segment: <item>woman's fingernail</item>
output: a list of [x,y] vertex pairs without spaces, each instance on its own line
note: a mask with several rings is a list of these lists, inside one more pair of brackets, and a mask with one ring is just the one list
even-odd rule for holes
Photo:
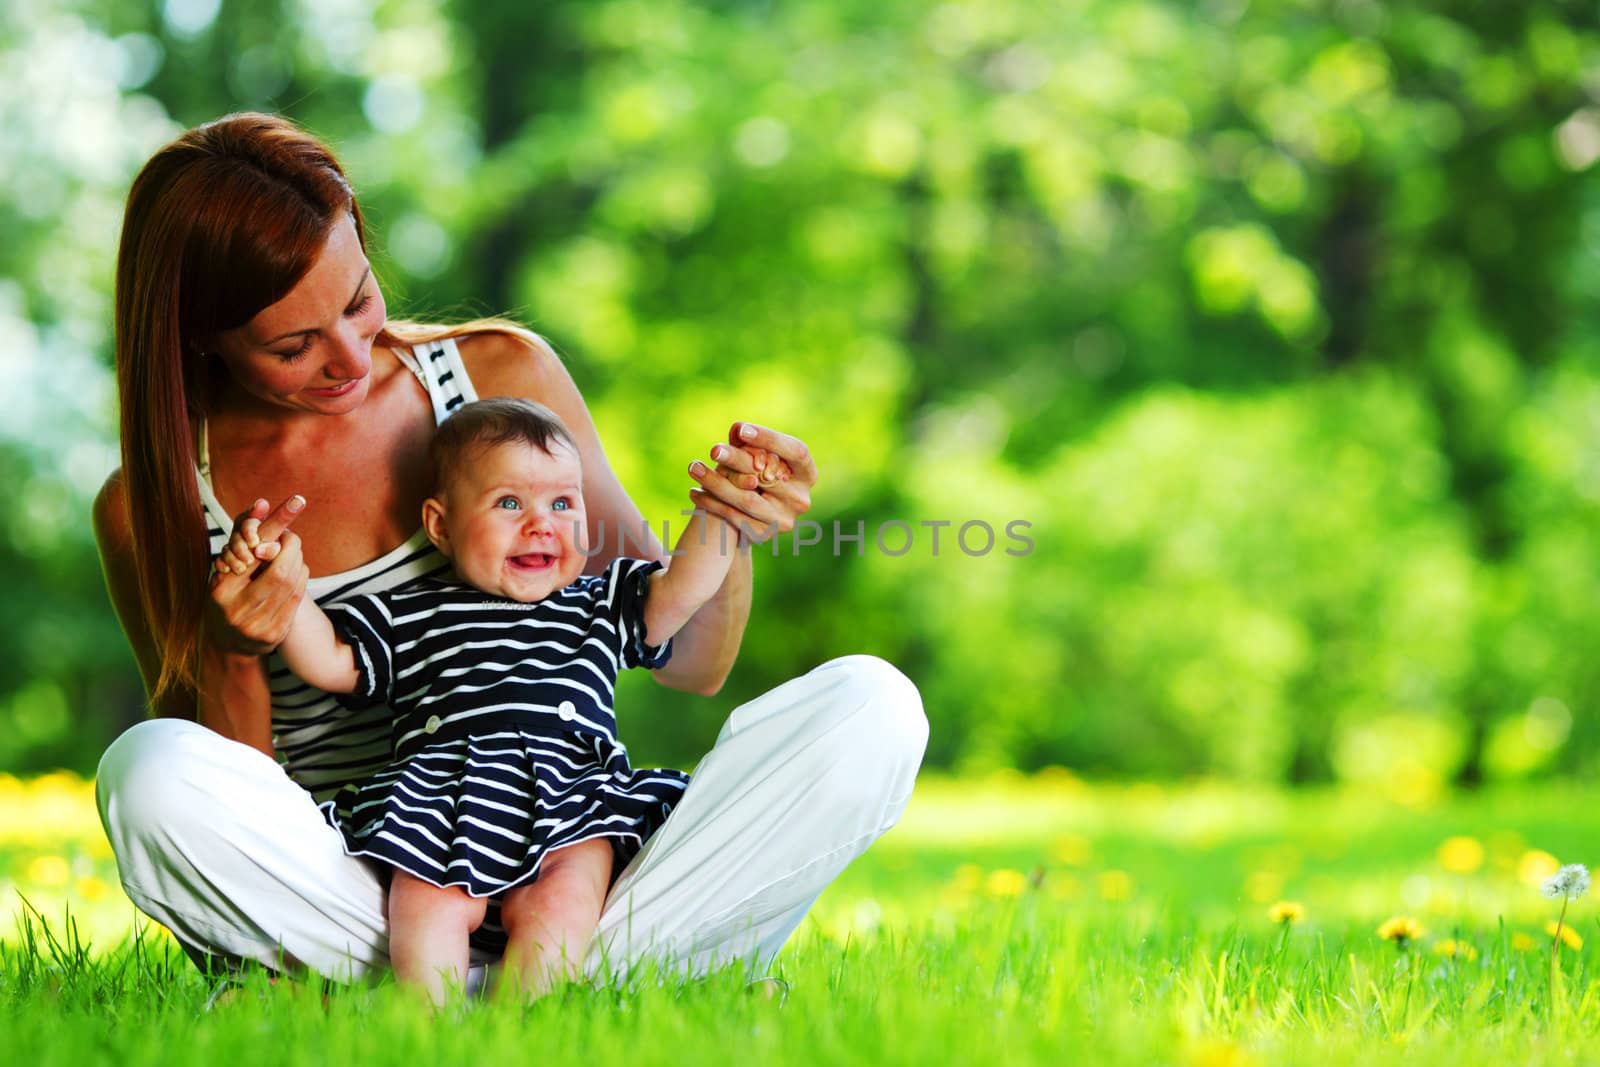
[[707,468],[700,461],[696,460],[689,465],[689,473],[693,476],[698,477],[703,476]]
[[728,455],[728,451],[721,443],[712,448],[711,454],[713,459],[719,462],[724,461]]
[[303,509],[306,503],[305,499],[301,496],[297,494],[288,499],[286,506],[287,510],[293,512],[297,512]]
[[745,424],[741,427],[740,436],[747,440],[754,440],[758,434],[756,429],[753,425]]

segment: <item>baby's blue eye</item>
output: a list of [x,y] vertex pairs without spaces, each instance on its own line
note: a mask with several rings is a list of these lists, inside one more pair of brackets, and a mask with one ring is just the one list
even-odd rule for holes
[[552,510],[561,511],[568,510],[570,506],[569,502],[564,498],[559,498],[552,503]]
[[514,496],[506,496],[499,499],[495,507],[510,510],[520,510],[520,502]]

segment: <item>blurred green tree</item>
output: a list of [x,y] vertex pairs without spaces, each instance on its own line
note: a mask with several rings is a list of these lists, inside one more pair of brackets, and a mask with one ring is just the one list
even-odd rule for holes
[[[509,311],[548,335],[569,360],[624,482],[657,521],[677,517],[686,463],[744,417],[794,429],[819,455],[821,543],[759,562],[757,611],[726,697],[709,703],[633,683],[625,691],[629,733],[654,757],[689,762],[711,739],[727,705],[835,654],[878,651],[923,684],[939,763],[1071,763],[1115,774],[1215,772],[1304,781],[1340,776],[1400,784],[1595,766],[1600,738],[1587,724],[1600,682],[1584,658],[1593,524],[1594,331],[1600,140],[1600,18],[1590,5],[1294,0],[943,2],[423,4],[414,0],[116,5],[25,0],[0,29],[13,84],[0,89],[0,136],[6,139],[0,319],[17,326],[29,382],[109,350],[107,297],[118,197],[142,157],[182,126],[246,106],[284,111],[335,142],[363,196],[391,305],[414,318]],[[0,733],[58,698],[73,726],[0,754],[0,764],[87,763],[138,703],[93,585],[48,585],[50,624],[5,614],[0,637],[26,652],[0,674]],[[75,424],[40,387],[19,392],[0,436],[39,505],[16,521],[6,573],[93,575],[82,515],[110,435],[103,379]],[[957,537],[967,521],[998,532],[992,552],[968,556]],[[1028,521],[1028,555],[1004,531]],[[832,522],[866,537],[834,546]]]

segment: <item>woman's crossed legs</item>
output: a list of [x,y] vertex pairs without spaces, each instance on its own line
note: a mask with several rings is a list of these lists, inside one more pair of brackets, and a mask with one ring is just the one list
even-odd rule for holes
[[[584,972],[622,975],[646,960],[693,975],[736,959],[763,968],[795,928],[819,893],[856,856],[897,820],[909,798],[928,734],[917,689],[897,669],[871,656],[836,659],[735,709],[676,809],[613,884],[583,966]],[[303,966],[333,979],[352,980],[391,964],[385,890],[373,866],[344,854],[341,839],[310,798],[270,757],[185,720],[154,720],[136,725],[115,741],[102,760],[97,788],[100,811],[127,893],[144,912],[171,929],[193,954],[256,960],[271,968]],[[489,958],[475,951],[469,985],[477,983]]]

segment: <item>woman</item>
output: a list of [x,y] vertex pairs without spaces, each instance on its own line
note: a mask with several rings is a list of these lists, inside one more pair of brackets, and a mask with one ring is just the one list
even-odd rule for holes
[[[380,765],[391,753],[387,708],[352,715],[291,677],[274,655],[302,594],[326,603],[442,571],[446,563],[419,528],[420,506],[432,483],[425,449],[437,421],[476,396],[525,396],[557,412],[579,440],[592,543],[607,542],[588,566],[597,573],[626,546],[632,554],[663,558],[660,543],[637,544],[642,517],[610,470],[591,418],[565,369],[540,338],[494,319],[449,327],[390,322],[365,254],[361,210],[328,148],[281,118],[244,113],[189,131],[150,159],[130,190],[118,262],[116,351],[123,463],[98,496],[93,520],[109,592],[159,717],[131,728],[102,757],[97,785],[100,810],[129,897],[196,955],[303,967],[344,980],[387,966],[384,889],[373,869],[346,855],[315,802]],[[927,735],[916,688],[883,661],[857,655],[833,661],[734,710],[674,813],[614,883],[586,966],[620,971],[648,958],[692,974],[734,958],[765,964],[828,882],[904,810]],[[731,521],[787,530],[807,507],[817,472],[801,440],[743,421],[712,452],[718,466],[692,465],[694,504]],[[672,663],[654,673],[663,684],[712,696],[736,657],[750,602],[750,554],[739,555],[719,593],[680,631]],[[262,520],[261,538],[280,542],[278,556],[255,577],[206,573],[233,524],[249,516]],[[743,444],[786,460],[792,476],[767,485]],[[474,940],[474,963],[491,961],[503,943],[493,915]]]

